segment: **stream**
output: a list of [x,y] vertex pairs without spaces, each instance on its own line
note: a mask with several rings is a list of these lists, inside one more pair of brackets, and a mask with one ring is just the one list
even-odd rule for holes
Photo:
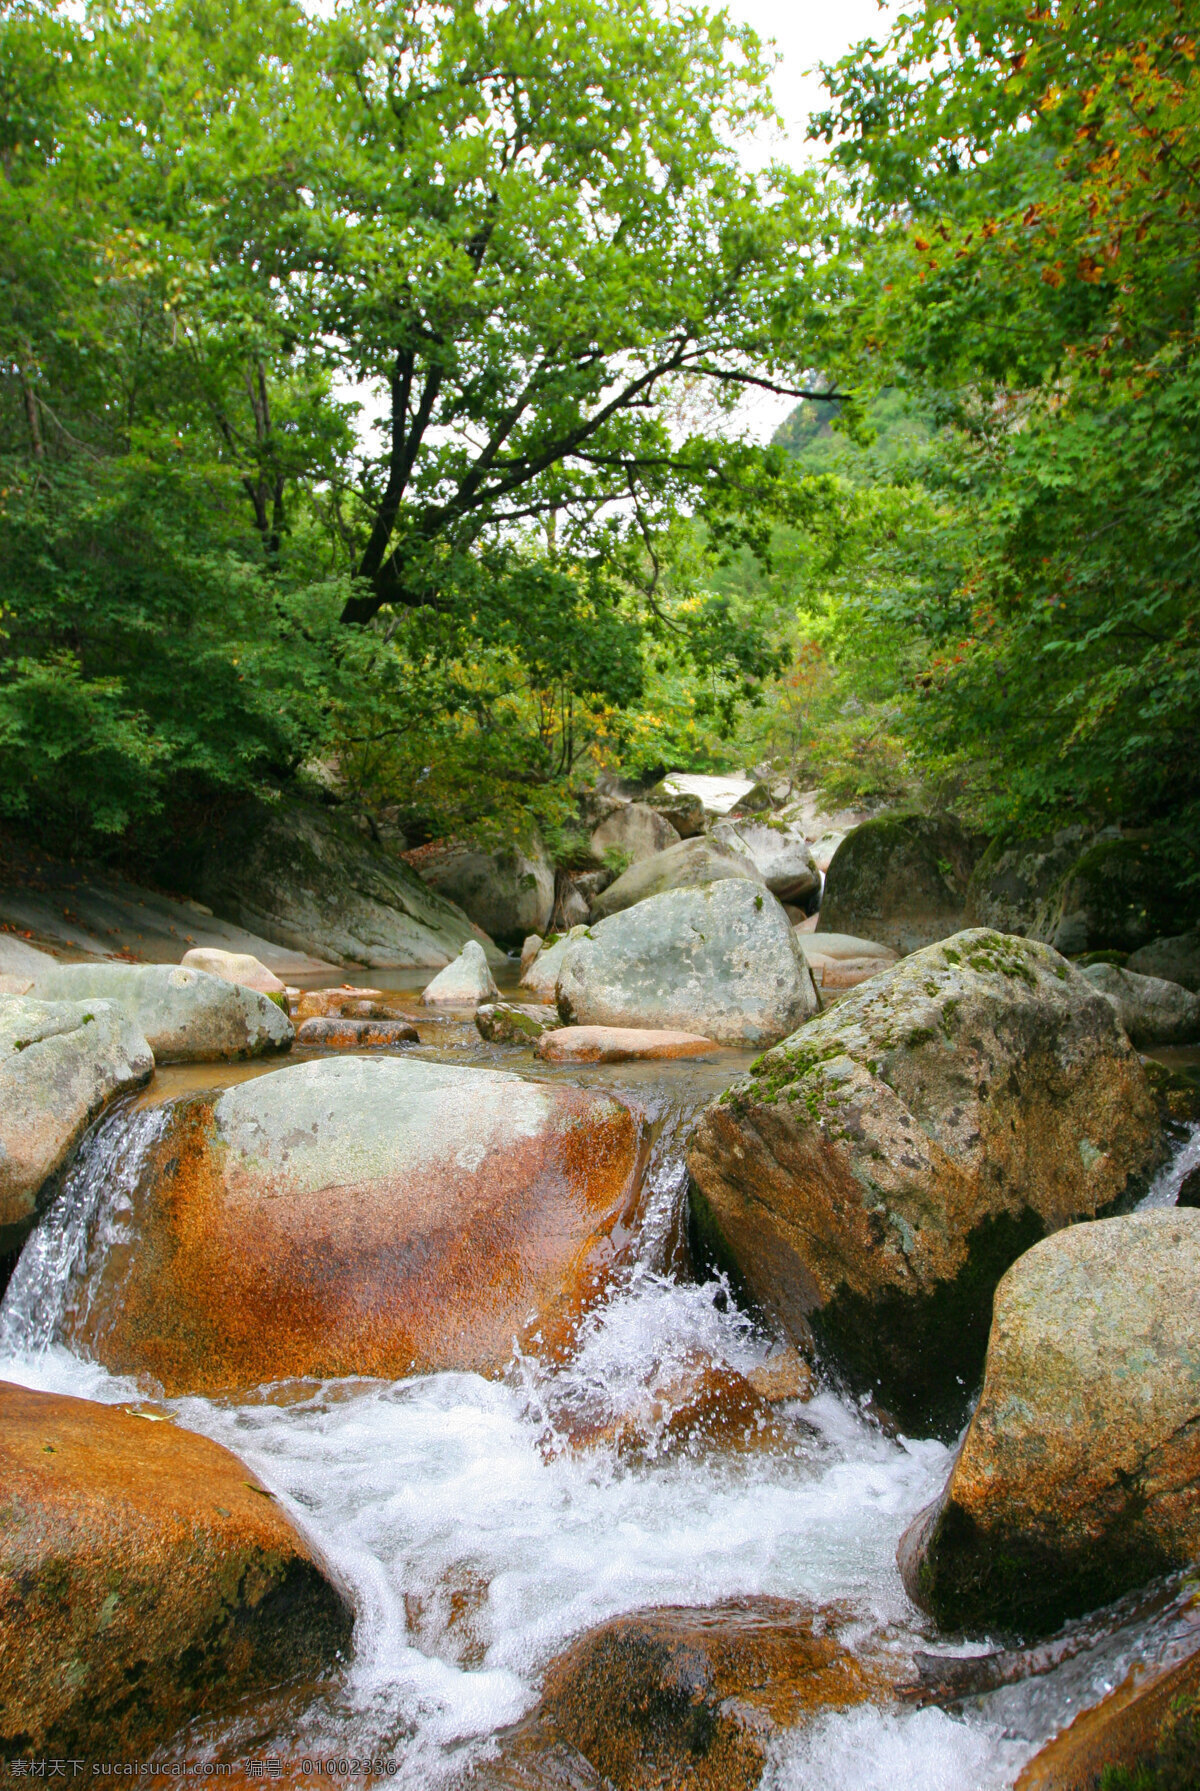
[[[285,1384],[238,1405],[193,1397],[161,1401],[156,1387],[116,1378],[63,1343],[107,1252],[129,1247],[130,1190],[170,1102],[195,1089],[281,1068],[280,1064],[162,1069],[147,1092],[112,1109],[89,1134],[55,1204],[27,1244],[0,1310],[0,1379],[103,1401],[140,1403],[230,1447],[284,1503],[350,1592],[357,1616],[352,1659],[327,1682],[288,1690],[219,1727],[199,1725],[166,1755],[200,1762],[278,1756],[289,1779],[309,1760],[382,1759],[387,1783],[433,1791],[459,1786],[493,1747],[493,1736],[536,1704],[541,1670],[569,1639],[607,1617],[655,1604],[704,1604],[751,1593],[852,1601],[886,1642],[954,1655],[985,1652],[988,1636],[938,1640],[905,1596],[893,1558],[900,1532],[944,1482],[953,1451],[931,1439],[889,1438],[831,1391],[781,1410],[782,1443],[750,1453],[644,1451],[632,1460],[601,1441],[583,1449],[567,1444],[563,1415],[615,1419],[699,1353],[746,1371],[773,1347],[718,1280],[695,1283],[673,1263],[671,1248],[686,1190],[682,1148],[697,1113],[750,1059],[728,1050],[709,1061],[551,1071],[521,1048],[484,1045],[464,1018],[420,1014],[421,1057],[604,1086],[646,1115],[653,1137],[646,1221],[634,1267],[587,1324],[575,1358],[557,1369],[517,1357],[499,1382],[451,1372],[386,1384],[367,1380]],[[767,1791],[1002,1791],[1045,1738],[1123,1677],[1132,1659],[1162,1656],[1176,1638],[1169,1611],[1117,1626],[1061,1668],[946,1709],[867,1706],[829,1715],[777,1742],[764,1782]],[[1165,1205],[1200,1154],[1198,1130],[1146,1198]]]

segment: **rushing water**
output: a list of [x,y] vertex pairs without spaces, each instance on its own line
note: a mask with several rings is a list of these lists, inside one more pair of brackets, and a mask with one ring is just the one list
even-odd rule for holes
[[[193,1759],[387,1757],[402,1787],[449,1787],[490,1750],[492,1736],[536,1703],[541,1669],[569,1638],[602,1619],[656,1603],[700,1603],[759,1593],[853,1600],[876,1631],[934,1646],[902,1590],[893,1555],[906,1522],[942,1486],[952,1452],[933,1440],[889,1439],[831,1393],[783,1411],[783,1440],[748,1455],[645,1450],[628,1460],[604,1443],[573,1449],[562,1432],[571,1415],[616,1418],[699,1355],[745,1371],[770,1349],[718,1280],[696,1285],[676,1272],[670,1251],[685,1193],[681,1146],[698,1107],[728,1075],[728,1067],[675,1065],[576,1075],[610,1086],[646,1111],[655,1135],[643,1246],[630,1276],[588,1323],[573,1361],[556,1371],[524,1358],[500,1382],[450,1373],[385,1384],[373,1381],[291,1384],[239,1405],[188,1397],[164,1403],[176,1420],[231,1447],[287,1505],[352,1595],[357,1615],[352,1661],[325,1685],[282,1696],[220,1729],[198,1729],[186,1744]],[[830,1715],[778,1742],[764,1783],[770,1790],[1003,1791],[1032,1750],[1079,1706],[1121,1679],[1136,1648],[1171,1644],[1145,1624],[1081,1653],[1067,1668],[947,1710],[862,1708]],[[114,1378],[62,1342],[85,1313],[98,1262],[129,1247],[130,1192],[167,1111],[154,1099],[112,1112],[86,1142],[57,1202],[27,1246],[0,1311],[0,1378],[106,1401],[153,1400],[155,1389]],[[472,1048],[451,1028],[438,1054],[456,1061],[518,1061]],[[1178,1162],[1148,1198],[1172,1201],[1183,1171]]]

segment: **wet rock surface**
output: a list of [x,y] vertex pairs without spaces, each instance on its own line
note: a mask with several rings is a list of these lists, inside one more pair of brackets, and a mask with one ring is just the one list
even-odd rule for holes
[[618,1791],[744,1791],[759,1784],[773,1737],[822,1711],[886,1697],[907,1670],[904,1658],[866,1649],[857,1653],[843,1638],[855,1628],[855,1613],[844,1607],[815,1608],[803,1601],[763,1597],[717,1603],[707,1608],[666,1607],[615,1619],[585,1634],[547,1668],[542,1700],[536,1712],[507,1740],[500,1764],[481,1773],[480,1784],[521,1783],[504,1772],[565,1770],[573,1755]]
[[916,954],[857,990],[758,1060],[746,1078],[705,1110],[687,1153],[696,1225],[717,1258],[733,1265],[746,1291],[802,1350],[822,1346],[852,1388],[871,1392],[906,1428],[952,1435],[961,1423],[983,1364],[994,1287],[1007,1266],[1042,1235],[1134,1196],[1162,1154],[1160,1120],[1144,1071],[1108,1004],[1077,971],[1043,945],[975,929]]
[[0,1255],[19,1247],[43,1201],[53,1192],[53,1182],[95,1116],[114,1098],[149,1081],[155,1061],[144,1037],[125,1011],[107,1002],[40,1001],[25,997],[4,997],[0,999]]
[[301,1046],[318,1046],[335,1049],[391,1048],[405,1044],[420,1043],[418,1029],[408,1021],[342,1017],[315,1017],[302,1023],[296,1034],[296,1043]]
[[456,1368],[497,1375],[509,1360],[515,1340],[537,1331],[551,1355],[623,1257],[639,1192],[641,1155],[638,1125],[628,1108],[606,1095],[485,1070],[461,1069],[409,1059],[342,1057],[300,1065],[175,1105],[143,1173],[129,1223],[132,1248],[110,1252],[72,1338],[116,1372],[147,1372],[169,1392],[219,1392],[297,1376],[402,1375]]
[[946,1626],[1044,1632],[1200,1554],[1200,1212],[1165,1209],[1070,1227],[1037,1244],[1013,1265],[998,1285],[982,1394],[941,1499],[916,1519],[900,1544],[899,1561],[908,1591]]
[[823,932],[850,934],[874,940],[904,955],[960,931],[965,926],[968,883],[984,842],[951,817],[898,813],[881,815],[863,823],[847,834],[829,864],[815,939]]
[[106,1001],[121,1008],[150,1045],[157,1063],[227,1061],[289,1051],[294,1033],[289,1019],[267,995],[200,970],[180,966],[109,964],[62,964],[40,976],[33,990],[41,1000]]
[[811,977],[784,910],[763,887],[738,877],[653,897],[596,925],[571,941],[564,955],[557,983],[558,1009],[566,1025],[667,1028],[699,1033],[724,1044],[766,1044],[784,1036],[818,1008]]
[[600,1026],[570,1026],[543,1031],[535,1047],[537,1055],[546,1061],[562,1063],[616,1063],[635,1060],[670,1060],[711,1054],[717,1047],[712,1039],[682,1031]]
[[535,1041],[544,1033],[558,1025],[557,1009],[549,1006],[499,1001],[481,1004],[476,1010],[475,1023],[481,1036],[489,1042],[522,1045],[527,1045]]
[[765,888],[763,877],[748,855],[714,845],[706,836],[686,840],[629,867],[597,897],[592,910],[593,921],[602,920],[655,896],[677,889],[698,888],[728,879],[744,879]]
[[200,1711],[230,1710],[242,1697],[299,1674],[326,1670],[351,1639],[352,1612],[280,1506],[232,1453],[203,1437],[114,1407],[0,1384],[0,1744],[6,1755],[146,1758]]

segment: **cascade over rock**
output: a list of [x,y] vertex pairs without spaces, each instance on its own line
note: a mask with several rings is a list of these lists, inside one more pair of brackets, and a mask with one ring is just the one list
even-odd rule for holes
[[122,1008],[149,1043],[157,1063],[233,1060],[289,1051],[294,1033],[289,1017],[265,994],[201,970],[178,966],[111,964],[61,964],[39,977],[33,992],[44,1000],[108,1001]]
[[689,1150],[694,1217],[713,1250],[735,1266],[750,1294],[800,1347],[823,1346],[853,1389],[872,1393],[908,1427],[956,1432],[983,1364],[993,1289],[1008,1264],[1046,1232],[1107,1210],[1138,1189],[1162,1153],[1160,1120],[1145,1074],[1110,1005],[1077,970],[1044,945],[973,929],[917,953],[860,987],[758,1060],[749,1075],[704,1111]]
[[1067,1228],[1042,1241],[1014,1263],[997,1287],[982,1395],[943,1493],[912,1525],[900,1544],[900,1565],[909,1593],[948,1627],[1047,1631],[1200,1554],[1200,1211],[1165,1208]]
[[350,1642],[353,1614],[279,1504],[230,1451],[192,1432],[108,1405],[0,1384],[0,1748],[3,1754],[145,1760],[194,1717],[233,1713],[248,1694],[329,1668]]
[[697,1033],[724,1044],[767,1044],[786,1034],[818,1008],[811,977],[783,908],[761,885],[738,877],[654,896],[593,926],[571,941],[562,961],[557,984],[558,1009],[566,1025],[663,1028]]
[[137,1247],[108,1256],[71,1335],[115,1372],[151,1373],[170,1393],[224,1391],[295,1376],[379,1375],[389,1379],[451,1368],[497,1375],[510,1359],[514,1340],[538,1331],[553,1350],[621,1259],[639,1192],[642,1153],[638,1125],[629,1109],[603,1093],[526,1081],[515,1075],[394,1058],[330,1057],[178,1102],[144,1169],[129,1221]]
[[53,1190],[53,1181],[97,1114],[111,1099],[148,1081],[155,1067],[149,1045],[128,1013],[110,1002],[42,1001],[20,996],[0,999],[0,1255],[11,1251],[23,1240],[39,1208]]

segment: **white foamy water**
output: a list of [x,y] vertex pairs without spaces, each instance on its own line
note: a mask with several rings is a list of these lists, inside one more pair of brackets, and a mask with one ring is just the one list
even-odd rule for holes
[[[230,1447],[273,1490],[314,1542],[355,1603],[353,1658],[325,1686],[191,1738],[187,1750],[196,1759],[273,1752],[288,1761],[349,1755],[396,1760],[399,1787],[449,1787],[502,1729],[536,1703],[542,1669],[572,1636],[614,1615],[657,1604],[703,1604],[756,1593],[855,1602],[867,1627],[927,1647],[930,1637],[906,1598],[894,1563],[896,1542],[910,1518],[943,1484],[952,1453],[936,1441],[890,1441],[832,1393],[784,1411],[784,1441],[748,1455],[645,1450],[627,1461],[608,1444],[573,1449],[565,1438],[573,1416],[614,1419],[699,1357],[747,1370],[769,1348],[720,1283],[683,1284],[664,1271],[683,1184],[678,1148],[687,1113],[662,1124],[651,1165],[652,1187],[642,1258],[620,1290],[586,1324],[574,1359],[558,1371],[526,1358],[500,1383],[462,1374],[282,1387],[241,1406],[194,1398],[164,1402],[176,1421]],[[1060,1695],[1043,1679],[1036,1698],[979,1699],[970,1713],[864,1708],[828,1715],[777,1745],[765,1784],[771,1790],[1002,1791],[1037,1744],[1099,1683],[1100,1661]],[[158,1136],[163,1109],[113,1115],[89,1140],[56,1208],[29,1244],[0,1313],[0,1378],[114,1403],[148,1396],[64,1347],[63,1328],[86,1307],[90,1280],[105,1252],[129,1248],[130,1194],[142,1155]]]

